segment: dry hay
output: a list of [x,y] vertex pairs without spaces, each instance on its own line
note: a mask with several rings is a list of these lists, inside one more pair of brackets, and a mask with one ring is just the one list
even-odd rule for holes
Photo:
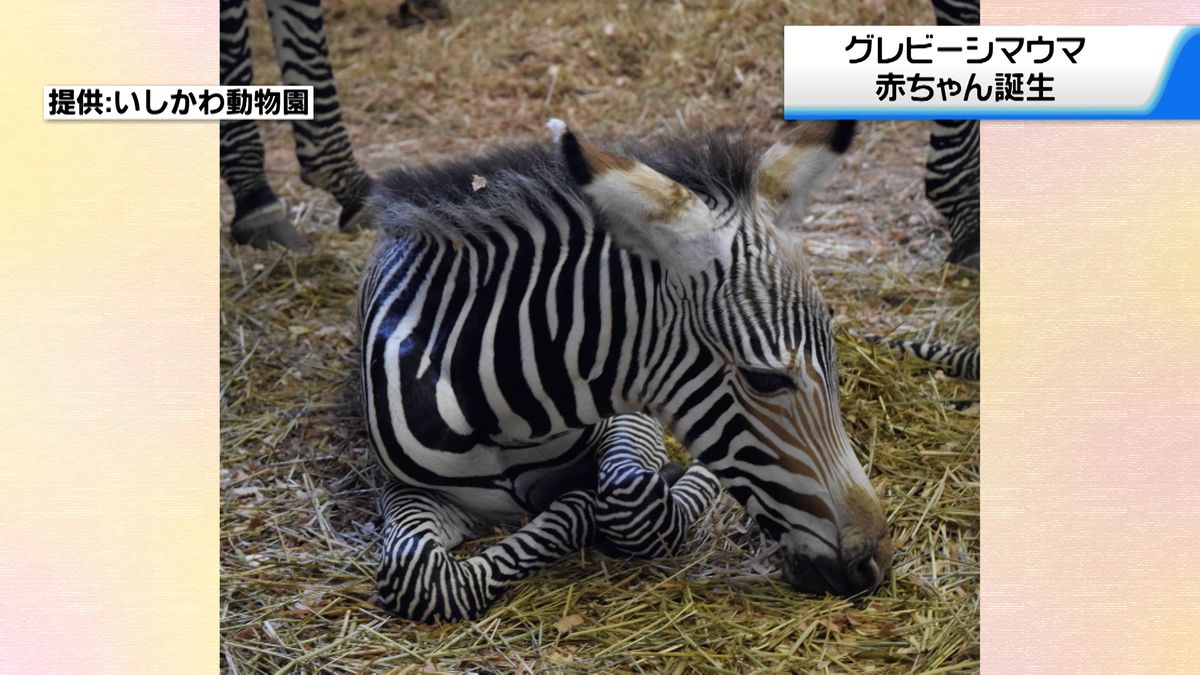
[[[922,195],[921,176],[928,129],[924,123],[866,123],[844,165],[791,232],[803,241],[838,324],[844,419],[884,503],[897,549],[895,569],[877,594],[854,600],[807,597],[790,590],[776,572],[777,553],[727,496],[706,517],[687,552],[674,560],[626,561],[590,549],[517,584],[479,621],[429,626],[394,619],[372,603],[377,547],[376,474],[356,407],[347,404],[355,358],[353,292],[373,235],[337,235],[336,203],[299,183],[283,124],[267,127],[272,179],[314,251],[299,255],[222,246],[221,664],[228,672],[325,671],[756,671],[944,672],[977,670],[979,633],[979,418],[949,409],[942,401],[978,398],[978,385],[947,379],[855,337],[863,332],[978,340],[978,283],[972,276],[940,265],[946,237]],[[682,122],[737,123],[769,138],[779,127],[777,26],[783,23],[928,23],[924,2],[869,4],[821,13],[805,4],[734,2],[732,11],[692,2],[645,5],[641,13],[589,2],[580,9],[551,3],[451,3],[456,23],[403,31],[381,27],[393,3],[330,2],[335,59],[353,138],[369,169],[425,160],[512,138],[537,138],[549,107],[604,133],[651,132]],[[271,81],[265,27],[256,24],[256,69]],[[552,59],[562,59],[555,91],[531,89]],[[684,57],[661,71],[647,65],[675,50]],[[610,96],[623,68],[631,96]],[[523,39],[533,55],[505,68]],[[467,544],[464,554],[485,548],[493,538]],[[396,71],[394,87],[379,87],[379,80]],[[608,22],[618,40],[604,41]]]

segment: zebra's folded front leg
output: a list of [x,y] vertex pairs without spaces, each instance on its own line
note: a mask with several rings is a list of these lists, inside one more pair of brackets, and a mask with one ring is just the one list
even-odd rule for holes
[[508,585],[585,546],[595,534],[595,494],[584,490],[565,493],[523,527],[481,553],[461,560],[452,556],[449,550],[481,530],[478,522],[453,503],[431,491],[407,487],[392,480],[385,489],[383,507],[385,521],[381,560],[376,581],[381,605],[403,618],[424,621],[478,618],[503,592]]
[[615,552],[636,557],[650,558],[674,554],[683,546],[691,526],[716,498],[720,490],[717,478],[703,466],[696,464],[679,474],[680,466],[667,463],[662,427],[651,418],[639,413],[611,418],[599,441],[600,464],[596,518],[600,533]]

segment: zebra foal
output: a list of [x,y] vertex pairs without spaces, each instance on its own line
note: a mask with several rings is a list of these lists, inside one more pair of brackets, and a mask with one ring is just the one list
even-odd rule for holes
[[[374,452],[389,478],[382,499],[385,524],[377,582],[381,604],[403,617],[425,620],[477,617],[508,585],[596,539],[624,555],[651,557],[678,551],[691,526],[724,486],[785,550],[783,577],[800,590],[848,595],[876,589],[890,565],[891,547],[881,506],[843,428],[830,315],[798,249],[779,235],[773,223],[803,209],[807,196],[852,141],[853,122],[806,122],[764,153],[737,132],[603,148],[584,142],[553,119],[557,142],[505,149],[459,163],[395,172],[382,180],[373,202],[384,232],[359,294],[364,412]],[[449,550],[498,523],[521,523],[529,522],[479,555],[459,560]],[[665,427],[698,461],[686,470],[668,463],[662,441]]]

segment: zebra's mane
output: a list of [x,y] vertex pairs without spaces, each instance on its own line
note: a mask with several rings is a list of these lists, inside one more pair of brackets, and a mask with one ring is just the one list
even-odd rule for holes
[[[481,155],[438,164],[394,170],[380,180],[371,202],[382,229],[392,235],[415,233],[455,239],[485,230],[502,218],[519,226],[530,199],[549,198],[552,193],[583,203],[587,202],[566,168],[558,147],[546,142],[496,148]],[[631,139],[607,146],[618,152],[639,160],[697,193],[748,205],[754,194],[761,148],[739,131],[722,130],[700,134],[678,135],[646,143]]]

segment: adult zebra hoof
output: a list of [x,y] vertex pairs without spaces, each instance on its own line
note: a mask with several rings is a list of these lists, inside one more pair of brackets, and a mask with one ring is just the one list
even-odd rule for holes
[[355,192],[355,197],[348,199],[343,203],[339,217],[339,231],[348,234],[356,233],[364,229],[368,229],[374,226],[374,221],[368,217],[370,210],[367,206],[367,199],[374,190],[375,181],[367,176],[363,183]]
[[399,29],[431,23],[450,20],[450,11],[446,6],[444,0],[401,0],[398,6],[397,12],[387,17],[388,23],[394,27]]
[[965,254],[961,257],[957,259],[948,261],[966,268],[978,271],[980,267],[980,255],[977,249],[972,253]]
[[272,242],[292,250],[301,250],[307,246],[306,240],[295,228],[286,215],[280,202],[276,201],[258,208],[241,217],[236,217],[230,227],[232,240],[237,244],[242,245],[248,244],[254,248],[267,249]]

